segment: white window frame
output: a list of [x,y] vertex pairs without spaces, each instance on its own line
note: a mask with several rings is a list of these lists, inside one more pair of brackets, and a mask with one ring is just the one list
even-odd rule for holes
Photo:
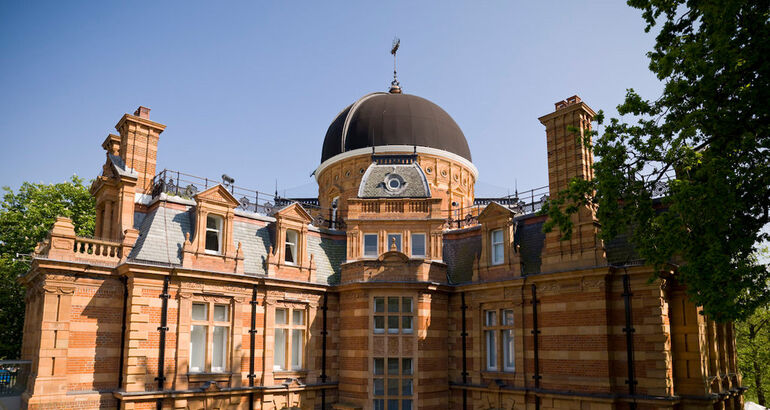
[[[291,229],[287,229],[285,233],[284,259],[284,263],[291,265],[298,265],[298,256],[299,232],[295,230]],[[287,251],[291,251],[291,254],[293,261],[287,261]],[[294,236],[293,241],[290,241],[290,236]]]
[[[291,372],[304,371],[306,367],[306,360],[308,333],[307,326],[309,313],[307,307],[289,306],[276,306],[273,319],[274,325],[274,330],[282,329],[286,332],[284,351],[284,363],[279,364],[276,360],[276,351],[277,339],[274,334],[273,365],[273,372]],[[295,337],[295,331],[301,331],[301,340],[299,356],[295,357],[293,349],[293,341]],[[277,310],[285,310],[287,323],[276,323]],[[295,323],[294,318],[295,312],[301,312],[302,318],[302,324]],[[299,359],[299,365],[295,366],[295,359]]]
[[[206,254],[219,255],[222,253],[222,242],[224,219],[222,216],[214,214],[207,214],[206,219],[204,241],[204,251]],[[206,247],[207,237],[209,232],[215,232],[217,236],[217,250],[211,250]],[[209,218],[213,219],[216,223],[217,227],[215,228],[209,228],[208,224]]]
[[[215,373],[220,374],[229,373],[230,357],[232,338],[232,321],[233,315],[231,303],[226,303],[199,301],[193,301],[191,306],[190,317],[191,321],[190,330],[192,335],[193,326],[203,326],[205,330],[205,337],[203,343],[203,368],[192,368],[193,340],[191,336],[190,340],[190,358],[188,368],[189,373]],[[214,350],[214,336],[216,328],[224,328],[224,332],[225,339],[222,346],[223,350],[216,352]],[[205,306],[206,319],[194,319],[192,311],[194,305],[200,305]],[[217,306],[225,308],[225,320],[218,320],[215,316],[215,311]],[[221,355],[223,362],[221,367],[214,367],[214,359],[215,355]]]
[[[495,229],[490,232],[490,261],[491,265],[499,265],[503,264],[505,259],[504,244],[504,233],[502,229]],[[495,250],[499,247],[500,249],[500,257],[496,259],[496,254]],[[499,241],[495,241],[495,237],[498,232],[500,235]]]
[[503,309],[500,311],[501,317],[501,326],[504,327],[500,330],[501,334],[501,348],[503,352],[502,359],[503,370],[506,372],[515,372],[515,329],[514,325],[515,321],[513,309]]
[[[376,233],[364,233],[362,243],[362,256],[369,258],[375,258],[379,256],[379,235]],[[367,253],[366,249],[366,245],[367,237],[375,237],[375,249],[374,253]]]
[[515,358],[516,354],[515,347],[515,309],[498,306],[483,309],[482,333],[484,341],[484,367],[485,371],[496,372],[500,371],[508,373],[515,373]]
[[484,323],[485,331],[484,329],[485,343],[485,369],[488,371],[498,371],[498,364],[497,337],[495,327],[497,327],[497,310],[493,309],[491,310],[484,310]]
[[[424,233],[412,233],[410,241],[410,251],[412,257],[421,258],[425,258],[427,254],[427,235]],[[415,253],[415,249],[414,245],[417,241],[414,239],[419,236],[421,239],[423,251],[422,254]]]

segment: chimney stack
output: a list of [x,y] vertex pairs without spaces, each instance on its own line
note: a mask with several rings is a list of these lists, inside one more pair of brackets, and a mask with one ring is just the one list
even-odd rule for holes
[[127,167],[137,172],[136,193],[148,193],[152,190],[151,183],[156,171],[157,153],[157,147],[159,136],[164,130],[166,126],[149,120],[150,108],[139,106],[133,115],[125,114],[115,127],[120,135],[120,155]]

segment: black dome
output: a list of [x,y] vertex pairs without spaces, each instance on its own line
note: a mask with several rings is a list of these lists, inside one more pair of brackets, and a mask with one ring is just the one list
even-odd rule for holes
[[341,153],[355,149],[386,145],[403,145],[428,147],[451,152],[471,161],[471,156],[467,141],[462,131],[452,118],[440,107],[428,100],[414,95],[390,93],[373,93],[363,97],[343,110],[328,128],[323,145],[321,162]]

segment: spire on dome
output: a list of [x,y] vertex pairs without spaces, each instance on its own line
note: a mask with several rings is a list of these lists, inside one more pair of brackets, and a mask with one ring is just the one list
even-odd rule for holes
[[400,94],[402,91],[399,83],[397,79],[396,60],[396,55],[398,50],[400,46],[400,39],[396,36],[393,41],[391,52],[393,56],[394,60],[394,65],[393,80],[390,87],[389,92],[393,94]]

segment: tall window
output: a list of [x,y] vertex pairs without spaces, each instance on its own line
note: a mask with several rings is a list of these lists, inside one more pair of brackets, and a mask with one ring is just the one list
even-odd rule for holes
[[363,253],[365,257],[376,257],[379,255],[378,250],[378,234],[364,234],[364,251]]
[[289,264],[297,264],[297,252],[298,236],[298,232],[294,230],[286,230],[285,247],[285,262]]
[[504,263],[504,255],[503,232],[501,228],[497,230],[493,230],[490,235],[491,237],[491,265],[497,265]]
[[189,372],[194,373],[208,372],[215,373],[223,373],[227,371],[228,357],[228,340],[230,332],[230,310],[229,305],[203,302],[193,302],[192,307],[192,315],[190,341],[190,351]]
[[413,305],[411,297],[374,297],[374,333],[381,333],[396,334],[413,334]]
[[425,257],[426,255],[425,248],[426,250],[426,235],[423,233],[412,233],[411,236],[411,255],[414,257]]
[[299,370],[304,369],[304,355],[306,324],[306,313],[305,309],[299,308],[275,308],[275,322],[274,371],[278,371]]
[[486,370],[492,371],[496,371],[501,369],[506,372],[511,372],[515,371],[515,366],[514,323],[514,314],[512,309],[484,310],[484,324],[483,329],[485,344],[485,356]]
[[387,235],[387,245],[388,249],[386,250],[390,251],[391,247],[395,245],[395,250],[400,252],[402,248],[401,245],[402,234],[396,234],[392,233]]
[[373,405],[374,410],[412,410],[412,399],[414,390],[413,381],[414,379],[413,362],[412,358],[404,357],[399,358],[385,357],[375,357],[373,360],[373,391],[374,400]]
[[205,253],[216,254],[221,253],[223,217],[215,215],[207,215],[206,221],[205,244]]

